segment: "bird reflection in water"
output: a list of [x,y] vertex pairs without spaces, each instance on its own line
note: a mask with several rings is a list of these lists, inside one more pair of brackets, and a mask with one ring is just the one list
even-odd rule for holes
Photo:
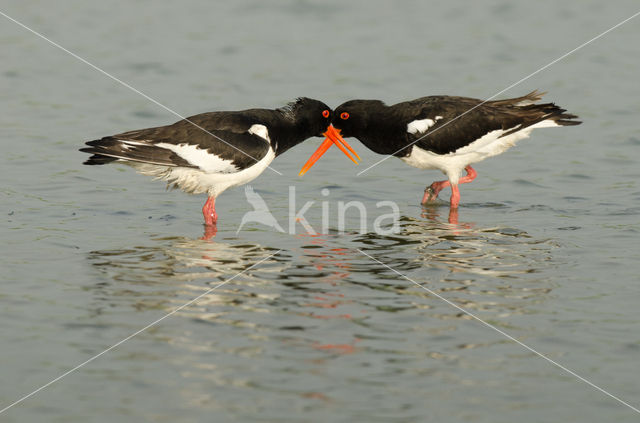
[[[434,221],[438,221],[441,215],[440,211],[443,207],[438,207],[438,205],[432,203],[422,204],[422,210],[421,217],[429,219]],[[473,223],[459,223],[459,208],[449,208],[448,219],[448,223],[452,225],[461,225],[462,228],[469,229],[473,227]]]
[[[118,249],[100,250],[93,251],[88,254],[88,259],[94,269],[103,274],[94,288],[97,294],[96,298],[112,301],[119,304],[134,304],[135,309],[148,308],[154,309],[162,308],[168,311],[174,306],[180,305],[203,291],[243,271],[278,250],[256,244],[244,244],[238,245],[216,242],[210,242],[182,237],[156,237],[147,245],[129,246]],[[222,293],[222,288],[211,294]]]
[[204,233],[202,237],[198,239],[208,241],[215,237],[216,236],[218,231],[217,227],[217,223],[214,223],[210,225],[203,225],[205,229],[204,228]]
[[[310,239],[308,248],[302,247],[305,259],[319,272],[331,272],[318,278],[315,282],[328,284],[333,288],[350,275],[350,266],[349,262],[353,257],[354,251],[343,248],[330,248],[328,244],[332,235],[324,234],[313,235],[305,234],[297,237]],[[302,313],[302,315],[310,318],[323,320],[338,319],[353,320],[352,314],[340,312],[339,308],[353,304],[352,300],[346,299],[344,294],[326,289],[314,294],[310,299],[311,301],[301,304],[302,307],[314,309],[309,312]],[[322,341],[313,341],[311,347],[319,351],[324,351],[340,355],[351,354],[356,351],[355,344],[361,340],[355,336],[347,343],[338,343]],[[315,310],[322,310],[321,313]]]
[[[545,273],[553,259],[552,251],[557,248],[553,240],[536,238],[522,230],[503,226],[479,227],[473,222],[452,223],[441,217],[442,207],[429,207],[422,210],[421,219],[408,216],[401,217],[400,233],[393,236],[385,236],[373,233],[362,235],[358,240],[362,250],[395,270],[429,286],[433,290],[470,310],[477,309],[492,311],[504,317],[515,314],[524,314],[530,300],[545,298],[552,288]],[[374,265],[370,260],[362,270],[358,265],[355,271],[371,272],[379,268],[384,275],[393,275],[392,271],[381,265]],[[444,319],[468,318],[452,308],[437,316]],[[406,280],[396,275],[398,279],[411,285],[411,290],[430,298],[427,293]],[[434,304],[429,298],[424,304]]]
[[[358,233],[309,235],[285,238],[289,249],[173,316],[174,322],[147,336],[160,363],[177,367],[183,373],[184,398],[193,398],[206,392],[201,405],[215,407],[230,386],[248,393],[258,385],[261,390],[291,386],[287,394],[322,401],[338,401],[331,370],[338,369],[344,376],[357,381],[359,369],[371,362],[384,362],[387,372],[402,372],[408,363],[425,374],[436,374],[450,363],[475,364],[466,351],[477,348],[500,353],[505,340],[474,328],[465,315],[360,253],[359,249],[472,312],[482,311],[481,316],[499,324],[507,324],[516,336],[531,330],[527,323],[511,316],[535,313],[552,288],[544,269],[552,262],[551,251],[556,247],[517,228],[451,225],[436,209],[425,209],[425,217],[402,216],[399,234]],[[149,245],[91,252],[89,259],[93,269],[103,274],[90,289],[93,298],[89,307],[104,313],[96,320],[108,327],[126,327],[130,332],[198,295],[277,250],[252,243],[237,245],[180,238],[153,238]],[[303,375],[313,377],[319,383],[307,386],[296,385]],[[148,345],[131,345],[142,353]]]

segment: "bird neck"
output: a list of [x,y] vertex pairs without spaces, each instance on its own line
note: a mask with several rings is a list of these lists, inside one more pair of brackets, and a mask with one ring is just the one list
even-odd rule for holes
[[280,121],[270,129],[271,139],[271,145],[275,152],[276,156],[278,156],[293,147],[311,137],[316,135],[313,131],[301,122],[298,122],[294,120],[288,121]]
[[409,153],[397,151],[409,143],[406,133],[406,125],[403,124],[401,119],[393,114],[391,108],[385,106],[385,109],[372,108],[368,114],[367,125],[363,128],[361,133],[356,136],[363,144],[373,151],[380,154],[403,156]]
[[282,131],[282,133],[278,134],[279,131],[274,131],[274,136],[271,141],[271,144],[275,152],[276,157],[280,155],[296,145],[301,143],[308,138],[312,137],[315,134],[302,134],[299,130],[296,134],[294,127],[292,130],[293,132]]

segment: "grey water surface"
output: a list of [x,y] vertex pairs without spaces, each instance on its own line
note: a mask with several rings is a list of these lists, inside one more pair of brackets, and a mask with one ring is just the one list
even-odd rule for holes
[[[506,153],[476,165],[478,180],[461,187],[462,200],[457,223],[449,223],[448,190],[441,195],[442,204],[424,209],[418,204],[425,186],[443,175],[408,167],[394,158],[356,175],[382,158],[349,139],[363,160],[357,168],[334,148],[303,178],[296,173],[321,140],[311,139],[272,162],[282,176],[268,170],[251,184],[285,228],[289,217],[290,187],[295,187],[296,210],[313,200],[305,217],[318,232],[328,206],[329,230],[311,237],[298,222],[292,235],[252,222],[236,233],[244,213],[252,209],[240,187],[218,197],[219,233],[204,241],[200,209],[205,198],[170,190],[122,165],[83,167],[82,142],[122,131],[171,123],[179,118],[0,15],[0,410],[231,277],[235,278],[167,318],[0,414],[2,422],[221,421],[300,422],[312,421],[419,422],[637,422],[639,414],[432,294],[436,293],[633,406],[640,407],[640,186],[640,83],[640,18],[634,19],[500,95],[512,98],[536,89],[583,120],[581,126],[538,130]],[[378,98],[390,103],[438,93],[488,98],[637,12],[638,2],[567,1],[389,2],[365,1],[109,2],[43,1],[0,2],[0,10],[184,116],[208,111],[280,106],[300,95],[318,98],[333,106],[353,98]],[[373,230],[374,219],[390,210],[376,205],[381,200],[395,201],[400,210],[399,233],[380,235]],[[352,215],[343,234],[338,228],[338,201],[361,201],[368,211],[364,233]]]

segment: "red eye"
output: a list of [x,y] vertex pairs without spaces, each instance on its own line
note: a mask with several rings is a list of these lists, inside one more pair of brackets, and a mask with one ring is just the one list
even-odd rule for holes
[[349,117],[349,113],[345,112],[343,112],[342,114],[341,112],[340,118],[344,120],[347,120]]
[[330,116],[330,112],[329,110],[325,110],[322,112],[322,116],[325,118],[328,118]]

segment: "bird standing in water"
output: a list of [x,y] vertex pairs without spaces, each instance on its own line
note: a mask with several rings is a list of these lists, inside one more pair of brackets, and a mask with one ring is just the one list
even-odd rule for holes
[[93,155],[83,163],[89,165],[100,165],[116,161],[123,162],[134,167],[138,172],[164,180],[171,186],[193,194],[206,193],[208,198],[202,209],[205,225],[214,227],[218,218],[215,208],[215,199],[228,188],[245,184],[260,175],[276,157],[308,138],[323,135],[332,143],[336,143],[353,161],[347,150],[353,151],[337,133],[331,125],[332,111],[327,105],[317,100],[303,97],[279,109],[252,109],[241,111],[209,112],[193,116],[170,125],[131,131],[87,142],[88,146],[79,150]]
[[[458,184],[473,182],[477,175],[471,164],[502,153],[515,144],[518,140],[528,137],[532,129],[580,124],[575,115],[569,114],[553,103],[537,104],[543,94],[534,91],[522,97],[486,102],[474,98],[443,96],[429,96],[389,106],[378,100],[350,100],[335,108],[333,116],[333,125],[342,137],[355,137],[374,152],[397,157],[409,165],[422,169],[439,169],[447,176],[447,180],[434,182],[426,188],[422,201],[423,205],[435,200],[442,189],[451,186],[450,208],[455,209],[459,206],[460,196]],[[327,139],[303,167],[302,174],[332,145]],[[461,177],[463,169],[467,175]]]

